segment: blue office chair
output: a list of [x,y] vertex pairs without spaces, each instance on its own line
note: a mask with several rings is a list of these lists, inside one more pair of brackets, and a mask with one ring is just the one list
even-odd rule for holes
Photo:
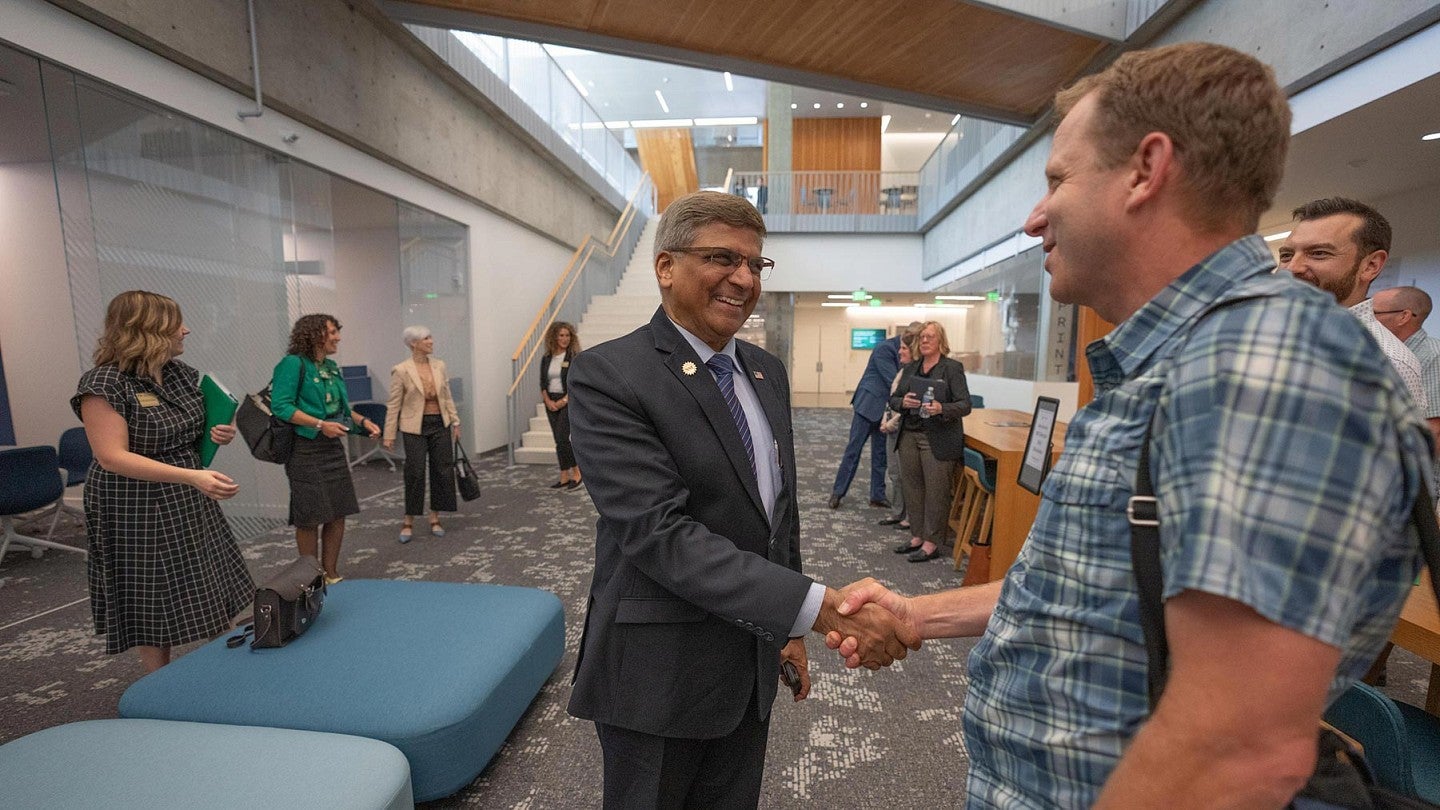
[[1359,743],[1379,785],[1394,791],[1423,798],[1431,802],[1440,802],[1440,719],[1417,707],[1392,700],[1382,692],[1358,681],[1325,711],[1324,721]]
[[[84,483],[90,466],[93,461],[93,455],[83,427],[69,428],[61,434],[58,449],[59,465],[64,473],[64,484],[66,489],[79,486]],[[79,517],[83,522],[84,510],[66,505],[63,494],[53,507],[53,517],[46,535],[47,540],[52,539],[62,514],[69,514]]]
[[[371,402],[353,403],[353,409],[367,419],[379,425],[383,435],[387,410],[386,405]],[[385,449],[378,441],[373,447],[350,462],[351,469],[377,455],[388,464],[391,471],[395,470],[394,460],[404,457]]]
[[15,521],[19,515],[45,507],[63,496],[65,485],[61,475],[58,456],[54,447],[40,446],[0,450],[0,480],[8,483],[0,489],[0,525],[3,529],[3,535],[0,539],[0,562],[12,543],[29,548],[33,557],[39,558],[46,548],[87,554],[87,550],[19,534],[16,530]]

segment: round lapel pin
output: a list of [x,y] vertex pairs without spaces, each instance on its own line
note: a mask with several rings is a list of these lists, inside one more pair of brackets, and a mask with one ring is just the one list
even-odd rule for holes
[[687,376],[691,376],[695,375],[697,371],[697,367],[695,363],[691,361],[686,361],[681,368],[682,372]]

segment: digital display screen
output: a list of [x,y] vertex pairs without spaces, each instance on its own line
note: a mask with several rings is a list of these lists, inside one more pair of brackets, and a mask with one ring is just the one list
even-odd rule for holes
[[1041,485],[1049,469],[1051,450],[1051,442],[1059,408],[1059,400],[1047,397],[1039,397],[1031,423],[1021,467],[1018,476],[1018,485],[1034,493],[1039,494]]
[[851,328],[851,350],[869,350],[873,349],[886,339],[886,330],[882,328]]

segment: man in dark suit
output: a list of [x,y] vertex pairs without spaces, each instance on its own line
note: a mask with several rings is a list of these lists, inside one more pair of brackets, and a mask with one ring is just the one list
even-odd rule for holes
[[577,355],[569,374],[574,448],[597,511],[596,563],[569,712],[595,722],[604,757],[606,807],[755,807],[758,801],[770,711],[783,661],[795,667],[794,699],[808,695],[809,677],[803,635],[847,623],[863,635],[865,663],[875,669],[919,647],[915,634],[882,610],[841,618],[835,610],[842,596],[801,574],[794,454],[787,373],[778,358],[733,337],[753,310],[771,262],[760,255],[765,229],[757,210],[741,197],[700,191],[677,200],[665,211],[656,235],[655,270],[663,301],[648,326]]
[[[890,388],[899,369],[899,348],[902,335],[896,335],[882,342],[872,350],[868,362],[851,400],[853,413],[849,436],[832,489],[829,507],[834,510],[839,507],[857,471],[860,457],[867,439],[871,448],[870,506],[882,508],[891,507],[886,495],[886,479],[888,460],[885,435],[880,431],[880,424],[890,393]],[[907,332],[913,329],[917,334],[919,323],[912,323]]]

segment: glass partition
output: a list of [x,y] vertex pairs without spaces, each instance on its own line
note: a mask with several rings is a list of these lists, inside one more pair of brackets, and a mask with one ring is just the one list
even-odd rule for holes
[[1042,251],[1034,249],[971,274],[936,291],[937,298],[943,305],[968,308],[963,334],[950,336],[953,356],[971,373],[1031,381],[1038,379],[1037,358],[1046,331],[1042,322],[1042,297],[1045,293]]
[[921,223],[929,221],[951,200],[955,197],[1025,133],[1025,128],[979,119],[961,117],[946,135],[921,169],[918,188],[919,219]]
[[[468,234],[465,226],[328,173],[64,68],[41,62],[43,82],[26,91],[42,97],[58,202],[76,351],[82,368],[88,368],[109,300],[122,291],[145,288],[178,300],[191,330],[183,360],[203,373],[210,373],[239,397],[264,387],[286,348],[291,324],[301,314],[323,311],[355,324],[336,359],[346,365],[368,365],[375,390],[359,399],[385,400],[383,373],[394,363],[401,322],[423,322],[441,336],[463,422],[468,425],[470,361]],[[239,482],[240,494],[221,505],[240,536],[254,536],[286,521],[289,490],[280,466],[254,461],[239,443],[221,452],[213,465]],[[12,387],[12,400],[24,393]]]

